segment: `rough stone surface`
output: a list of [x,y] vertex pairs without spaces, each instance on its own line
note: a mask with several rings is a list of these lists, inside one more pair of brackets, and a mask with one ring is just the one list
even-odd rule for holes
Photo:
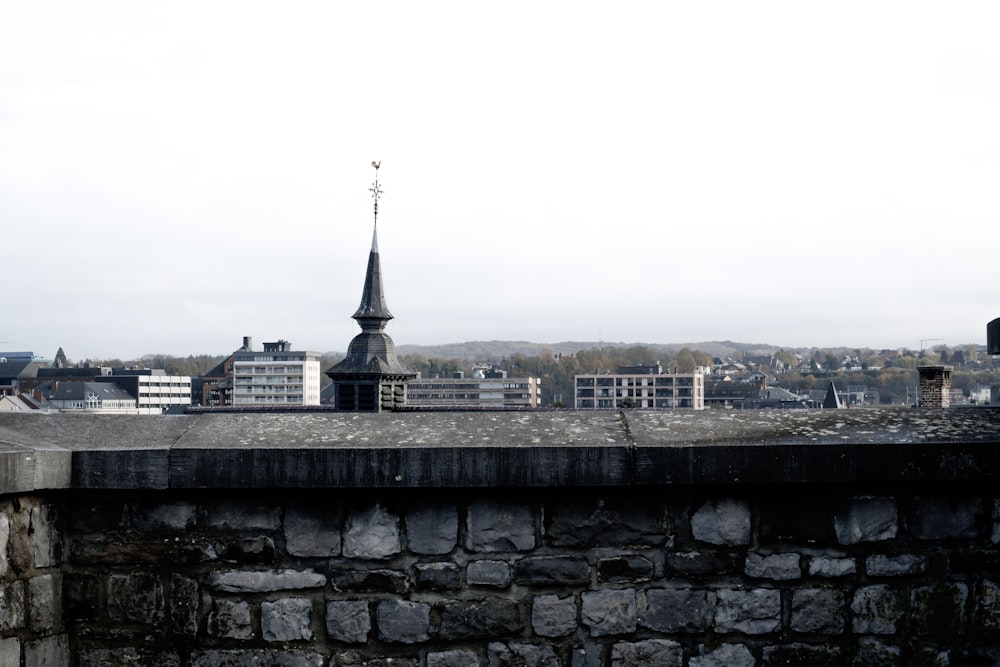
[[284,598],[271,602],[265,602],[261,604],[261,628],[263,639],[270,642],[281,642],[303,640],[309,640],[313,638],[313,633],[311,629],[312,601],[306,598]]
[[526,557],[517,561],[514,566],[514,581],[522,585],[569,585],[586,583],[590,581],[591,569],[587,561],[582,558],[567,556],[539,556],[537,557]]
[[810,576],[814,576],[830,578],[842,577],[856,574],[857,570],[857,563],[854,558],[840,557],[817,556],[809,559],[808,572]]
[[526,551],[534,548],[536,543],[534,515],[528,505],[481,500],[470,502],[468,509],[466,547],[473,552],[499,552]]
[[[181,663],[180,656],[173,650],[142,650],[131,647],[124,648],[84,648],[79,651],[78,661],[78,667],[108,667],[112,664],[116,667],[180,667]],[[212,663],[192,663],[192,667],[233,667],[233,663],[214,662]]]
[[781,606],[780,591],[773,589],[733,590],[723,589],[718,591],[714,622],[716,631],[722,633],[739,632],[752,635],[764,634],[777,631],[781,625]]
[[492,642],[487,646],[487,667],[560,667],[560,663],[553,648],[548,645],[538,645],[514,642],[510,643]]
[[359,593],[387,593],[402,595],[409,591],[410,583],[406,573],[397,570],[381,569],[370,569],[344,570],[338,569],[331,573],[335,589],[341,591]]
[[900,648],[872,638],[860,638],[857,645],[852,667],[901,667],[905,664],[902,658],[902,652]]
[[367,602],[358,600],[339,600],[328,602],[326,610],[326,628],[328,636],[336,642],[349,643],[366,643],[368,639],[368,634],[371,629],[371,617]]
[[847,663],[841,647],[828,645],[786,644],[787,645],[768,646],[763,649],[763,665],[800,665],[812,667],[846,667]]
[[713,544],[735,546],[749,544],[751,525],[751,516],[749,507],[745,502],[732,499],[725,499],[706,502],[695,511],[691,519],[691,529],[693,537],[697,540]]
[[247,593],[305,589],[321,587],[326,584],[326,576],[318,573],[310,569],[302,571],[286,569],[284,570],[258,571],[239,570],[215,572],[209,578],[209,586],[214,589],[225,592],[240,592]]
[[543,637],[558,637],[570,635],[577,629],[577,608],[574,596],[561,598],[557,595],[541,595],[534,598],[532,606],[531,623],[536,634]]
[[614,644],[611,649],[611,667],[639,667],[643,666],[656,667],[682,667],[683,651],[680,644],[671,640],[659,639],[652,639],[636,642],[622,642]]
[[435,652],[427,654],[427,667],[480,667],[481,663],[479,656],[470,650],[455,650]]
[[991,542],[994,544],[1000,544],[1000,498],[993,499],[993,519],[991,535]]
[[270,667],[324,667],[326,661],[322,654],[303,650],[284,650],[208,650],[195,652],[191,657],[190,667],[261,667],[265,666]]
[[42,633],[46,632],[54,628],[58,617],[58,603],[55,586],[55,578],[50,574],[45,574],[28,580],[28,625],[32,631]]
[[112,620],[122,622],[133,622],[151,624],[162,622],[164,614],[164,600],[162,584],[157,576],[146,574],[112,575],[108,578],[108,614]]
[[796,553],[785,553],[765,555],[756,552],[752,552],[747,555],[745,567],[745,572],[748,577],[777,580],[790,580],[797,579],[802,576],[800,563],[801,557]]
[[814,633],[834,635],[843,633],[845,624],[845,607],[843,593],[837,589],[825,588],[798,589],[792,592],[791,611],[791,626],[794,631],[802,633]]
[[278,506],[263,502],[258,503],[247,501],[230,501],[211,504],[208,508],[206,516],[206,524],[220,529],[237,530],[277,530],[281,524],[281,512]]
[[624,555],[599,559],[597,569],[598,581],[609,583],[640,583],[649,581],[655,576],[655,567],[652,561],[642,556],[634,555]]
[[458,536],[458,514],[457,509],[453,504],[445,505],[430,505],[417,508],[407,512],[405,518],[408,550],[414,553],[424,555],[442,555],[450,553],[456,547]]
[[377,504],[369,508],[352,511],[348,516],[343,537],[343,555],[349,558],[360,559],[385,559],[401,552],[400,518]]
[[511,582],[511,576],[510,567],[507,563],[502,561],[479,560],[469,562],[466,569],[466,580],[469,585],[488,586],[498,588],[507,588]]
[[414,581],[417,588],[422,590],[441,591],[456,590],[461,587],[460,568],[452,562],[437,562],[435,563],[418,563],[413,566]]
[[645,503],[598,497],[594,499],[581,499],[574,502],[556,502],[551,513],[551,521],[546,532],[547,539],[555,546],[566,547],[618,547],[624,545],[647,546],[662,546],[666,539],[661,517]]
[[10,568],[8,553],[8,546],[10,538],[10,520],[5,512],[0,512],[0,577],[5,576]]
[[702,647],[700,655],[691,657],[688,663],[689,667],[754,667],[756,662],[750,650],[744,644],[723,644],[712,650]]
[[834,516],[835,530],[839,543],[849,545],[864,542],[889,540],[896,536],[898,529],[898,519],[896,505],[892,498],[864,496],[851,498],[846,508]]
[[875,554],[866,558],[866,570],[869,575],[879,577],[894,577],[914,575],[922,573],[926,571],[928,565],[926,556],[911,554],[905,554],[894,556]]
[[745,559],[738,551],[727,552],[705,551],[669,551],[666,555],[666,562],[667,568],[682,576],[720,575],[742,571]]
[[133,530],[147,532],[171,532],[186,531],[192,529],[196,523],[196,507],[193,503],[180,501],[166,503],[150,502],[138,503],[133,509],[131,523]]
[[196,636],[198,628],[199,594],[198,583],[193,579],[175,574],[171,576],[170,613],[172,627],[175,633],[187,636]]
[[21,655],[21,645],[18,637],[11,637],[7,638],[0,638],[0,665],[15,666],[20,665]]
[[976,589],[974,611],[974,626],[979,630],[986,633],[995,633],[1000,634],[1000,583],[987,579],[979,584]]
[[591,636],[601,636],[623,634],[634,632],[637,626],[638,609],[636,591],[631,588],[621,590],[604,590],[585,592],[581,595],[581,622],[589,628]]
[[920,497],[915,499],[907,516],[907,527],[910,533],[918,539],[936,540],[957,538],[976,539],[984,536],[985,525],[980,519],[987,511],[985,502],[980,498],[956,498],[950,495],[946,496]]
[[899,591],[887,585],[874,585],[860,588],[855,591],[851,605],[852,629],[855,634],[891,635],[896,633],[901,617],[903,608]]
[[208,634],[215,637],[233,639],[249,639],[253,637],[253,631],[249,604],[243,600],[220,599],[215,601],[214,606],[208,617],[207,624]]
[[[69,644],[69,639],[67,635],[57,635],[26,643],[24,647],[24,667],[69,667],[71,656]],[[0,661],[4,665],[15,665],[19,663],[5,663]]]
[[966,584],[959,582],[942,582],[932,585],[916,587],[911,590],[911,627],[914,635],[945,639],[958,635],[964,625],[969,592]]
[[424,642],[429,639],[430,618],[430,606],[424,603],[399,600],[384,600],[378,604],[376,613],[378,632],[381,640],[392,643],[401,643],[410,644]]
[[709,618],[708,591],[701,589],[685,589],[657,589],[647,591],[645,610],[640,618],[640,625],[661,632],[703,632],[708,628]]
[[310,557],[333,557],[341,554],[341,536],[338,513],[324,508],[313,508],[296,505],[286,509],[283,525],[287,552],[293,556]]
[[489,597],[478,601],[451,600],[440,605],[440,637],[446,640],[460,640],[476,638],[503,636],[519,631],[524,627],[516,603],[503,598]]

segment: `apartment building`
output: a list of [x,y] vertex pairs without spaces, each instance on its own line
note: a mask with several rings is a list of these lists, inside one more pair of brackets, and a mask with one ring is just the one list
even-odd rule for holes
[[618,373],[575,375],[574,408],[584,410],[619,409],[626,408],[704,410],[705,384],[703,374],[664,374],[659,365],[646,367],[629,367],[619,368]]
[[288,341],[283,340],[263,344],[263,351],[253,351],[247,337],[242,348],[232,355],[232,405],[238,406],[259,405],[320,405],[320,352],[294,351]]
[[540,379],[531,377],[507,378],[507,371],[487,371],[466,379],[463,372],[456,372],[452,378],[415,378],[406,384],[406,407],[429,408],[477,408],[500,409],[533,409],[541,406]]

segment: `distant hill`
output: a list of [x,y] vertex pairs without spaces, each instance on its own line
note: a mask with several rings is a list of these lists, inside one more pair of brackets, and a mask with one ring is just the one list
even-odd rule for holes
[[731,341],[715,341],[711,342],[659,344],[655,343],[634,343],[599,341],[567,341],[555,343],[537,343],[525,341],[472,341],[434,345],[397,345],[397,352],[402,355],[418,355],[428,357],[481,360],[497,360],[516,354],[536,356],[546,351],[565,354],[574,354],[582,350],[605,348],[626,348],[639,346],[660,350],[672,354],[683,348],[700,351],[713,356],[724,357],[729,356],[736,352],[744,352],[752,354],[768,354],[783,348],[778,346],[756,343],[739,343]]

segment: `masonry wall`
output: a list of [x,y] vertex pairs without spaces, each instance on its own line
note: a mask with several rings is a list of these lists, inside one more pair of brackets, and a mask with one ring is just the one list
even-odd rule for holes
[[821,665],[1000,665],[1000,493],[994,484],[717,485],[631,488],[248,491],[61,491],[4,497],[0,503],[0,665],[52,665],[250,666],[404,665],[416,667],[546,665],[598,666]]

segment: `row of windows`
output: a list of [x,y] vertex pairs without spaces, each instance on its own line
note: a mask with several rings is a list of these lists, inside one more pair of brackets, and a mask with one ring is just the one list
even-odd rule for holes
[[577,387],[590,386],[605,387],[666,387],[673,386],[690,387],[694,386],[694,377],[674,376],[654,376],[624,377],[609,376],[605,377],[576,377],[576,383]]
[[635,405],[629,406],[623,405],[622,402],[611,399],[596,399],[596,406],[594,399],[580,399],[577,404],[578,408],[585,409],[611,409],[629,407],[670,409],[671,408],[695,408],[693,399],[668,399],[640,400],[635,402]]
[[638,389],[613,389],[603,388],[595,390],[594,388],[578,388],[575,396],[583,398],[602,397],[660,397],[683,396],[694,396],[694,389],[690,388],[683,388],[671,389],[667,388],[647,389],[640,388]]

